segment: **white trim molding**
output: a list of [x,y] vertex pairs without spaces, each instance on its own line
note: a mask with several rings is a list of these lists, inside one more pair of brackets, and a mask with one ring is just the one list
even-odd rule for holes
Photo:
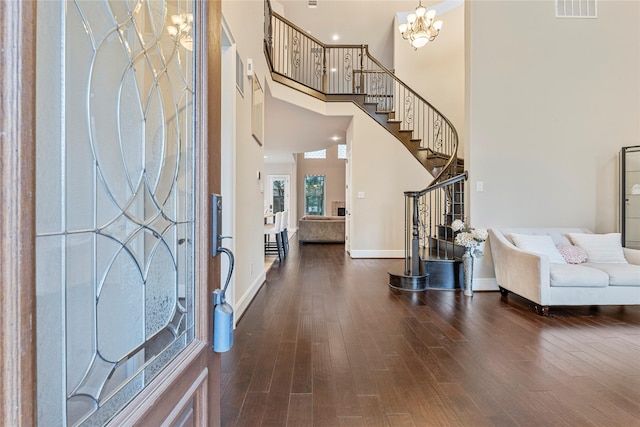
[[266,281],[266,272],[262,272],[256,279],[245,293],[238,300],[235,308],[234,323],[234,329],[237,324],[239,320],[247,309],[255,296]]
[[473,291],[498,291],[499,289],[498,285],[495,278],[473,278]]
[[404,250],[353,250],[353,248],[350,252],[351,258],[404,258]]

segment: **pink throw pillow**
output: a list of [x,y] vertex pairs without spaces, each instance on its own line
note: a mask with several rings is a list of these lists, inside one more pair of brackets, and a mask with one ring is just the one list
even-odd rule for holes
[[587,261],[587,254],[584,250],[577,246],[566,244],[559,244],[555,246],[561,254],[567,263],[572,264],[576,264],[583,263]]

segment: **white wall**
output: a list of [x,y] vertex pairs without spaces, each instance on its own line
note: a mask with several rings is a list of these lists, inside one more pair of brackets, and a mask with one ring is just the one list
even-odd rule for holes
[[[506,1],[467,1],[465,8],[466,110],[460,113],[458,105],[436,86],[425,96],[446,114],[464,135],[466,168],[470,171],[469,188],[475,189],[477,181],[484,181],[484,192],[469,191],[468,207],[471,225],[479,227],[566,225],[584,226],[600,232],[617,230],[617,156],[621,146],[637,144],[640,139],[640,33],[639,2],[599,1],[599,18],[594,20],[555,19],[553,0]],[[393,206],[401,207],[403,190],[423,188],[428,178],[408,152],[386,131],[352,104],[324,104],[296,91],[268,82],[275,97],[283,90],[288,92],[280,96],[324,114],[353,114],[352,238],[351,247],[356,256],[402,249],[402,213],[394,210]],[[261,245],[255,236],[261,236],[262,195],[255,174],[263,165],[263,152],[249,134],[250,99],[238,98],[238,205],[244,207],[238,218],[238,282],[249,285],[256,277],[247,274],[247,263],[262,261]],[[257,74],[265,78],[266,66],[262,49],[262,1],[223,2],[223,11],[236,39],[242,58],[252,57]],[[444,40],[456,19],[449,18],[437,40],[430,47],[433,55],[440,39]],[[418,75],[403,74],[402,65],[397,72],[409,84],[419,86],[422,81]],[[429,50],[403,53],[396,49],[398,64],[411,53],[420,54]],[[398,223],[398,233],[387,226]],[[362,191],[366,193],[363,200],[355,196]],[[481,274],[491,277],[490,269]]]
[[[470,174],[470,209],[472,225],[479,227],[530,226],[581,226],[600,232],[618,231],[618,177],[617,158],[621,147],[638,144],[640,134],[640,3],[628,1],[599,1],[597,19],[556,19],[553,0],[506,1],[469,1],[466,7],[466,68],[467,101],[465,158]],[[484,192],[474,192],[478,181],[484,181]],[[480,275],[492,275],[492,270],[486,266]]]
[[[261,190],[261,181],[256,178],[259,170],[264,177],[264,151],[251,134],[251,81],[244,76],[245,97],[236,92],[236,166],[235,175],[236,203],[237,209],[235,214],[236,226],[235,244],[236,268],[234,273],[236,282],[235,295],[235,304],[237,316],[242,314],[265,279],[263,239],[263,194]],[[266,90],[267,65],[262,48],[262,31],[264,19],[263,1],[223,1],[222,6],[223,15],[235,39],[237,50],[246,66],[247,58],[252,58],[256,77],[260,79],[262,87]]]
[[[404,191],[423,189],[431,179],[430,175],[398,140],[353,103],[325,103],[281,84],[268,81],[272,96],[324,115],[353,116],[352,122],[347,132],[347,141],[351,141],[351,161],[352,173],[350,186],[351,198],[351,216],[350,247],[352,257],[404,257]],[[359,192],[364,192],[364,198],[357,198]]]
[[[444,21],[442,30],[436,39],[425,46],[417,50],[410,46],[409,42],[403,39],[399,31],[394,31],[394,53],[393,57],[395,73],[401,80],[430,103],[452,122],[458,133],[460,146],[459,155],[463,157],[465,94],[464,6],[460,6],[435,17]],[[396,18],[396,29],[398,23]]]
[[[352,124],[347,136],[352,137],[351,158],[351,215],[350,246],[351,256],[355,258],[404,258],[404,192],[424,189],[433,178],[424,168],[397,139],[360,109],[354,106],[355,112]],[[358,198],[359,193],[364,193],[365,198]]]

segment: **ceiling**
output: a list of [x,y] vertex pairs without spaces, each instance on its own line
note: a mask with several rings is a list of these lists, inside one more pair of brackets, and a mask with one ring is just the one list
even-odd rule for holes
[[[317,8],[308,8],[308,0],[274,0],[281,5],[281,9],[274,5],[274,10],[281,10],[286,18],[300,27],[307,30],[316,38],[328,44],[368,44],[370,52],[386,66],[393,69],[393,38],[395,29],[394,20],[396,14],[402,18],[415,9],[419,0],[410,1],[344,0],[318,0]],[[267,89],[265,99],[265,163],[293,163],[292,153],[298,153],[326,148],[336,143],[345,143],[345,134],[352,117],[337,116],[327,117],[274,98]],[[422,3],[428,8],[435,8],[439,15],[461,4],[464,0],[446,0],[440,3],[426,1]],[[333,35],[338,35],[340,39],[333,41]]]
[[352,118],[348,116],[325,116],[273,97],[268,90],[265,101],[265,163],[293,163],[292,153],[301,153],[323,149],[339,143],[344,144],[346,132]]

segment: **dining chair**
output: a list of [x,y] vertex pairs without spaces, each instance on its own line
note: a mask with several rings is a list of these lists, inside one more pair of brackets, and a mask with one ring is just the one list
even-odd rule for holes
[[[282,212],[277,212],[275,215],[274,224],[264,224],[264,232],[265,246],[264,244],[265,253],[272,254],[277,254],[280,261],[284,258],[284,247],[282,243]],[[275,245],[271,242],[270,238],[272,235],[275,236]]]
[[284,251],[285,258],[288,255],[289,249],[288,226],[289,222],[289,211],[286,210],[282,212],[282,221],[281,228],[282,240]]

